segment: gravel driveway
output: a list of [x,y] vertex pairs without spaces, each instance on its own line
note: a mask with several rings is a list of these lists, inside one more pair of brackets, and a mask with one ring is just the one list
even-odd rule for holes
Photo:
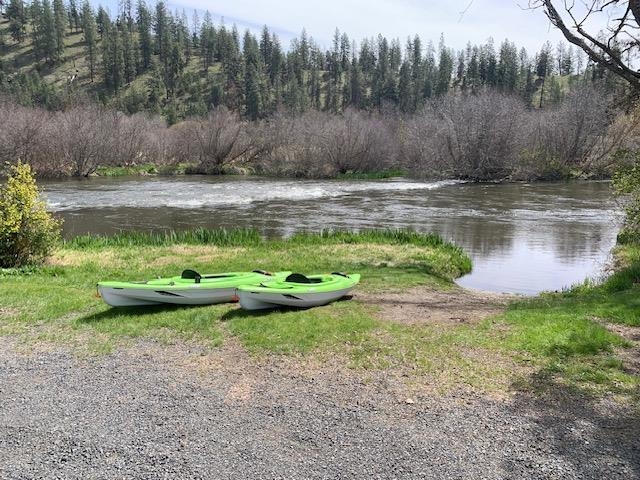
[[11,339],[0,337],[0,479],[88,479],[309,478],[390,478],[495,479],[507,478],[622,479],[640,478],[640,420],[635,414],[605,400],[596,401],[559,392],[556,398],[538,399],[527,394],[517,394],[506,399],[490,399],[467,394],[442,396],[410,394],[402,380],[381,373],[365,373],[324,365],[296,365],[296,360],[275,358],[260,360],[248,358],[238,349],[204,354],[187,345],[160,346],[149,342],[105,356],[79,359],[62,349],[22,353]]

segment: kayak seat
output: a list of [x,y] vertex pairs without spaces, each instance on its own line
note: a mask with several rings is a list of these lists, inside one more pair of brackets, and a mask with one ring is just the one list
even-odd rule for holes
[[308,284],[317,283],[321,283],[322,279],[313,279],[309,278],[302,274],[298,273],[293,273],[286,277],[285,282],[299,283]]
[[200,281],[202,277],[199,273],[193,270],[187,269],[182,272],[181,277],[183,279],[191,279],[195,280],[195,283],[200,283]]

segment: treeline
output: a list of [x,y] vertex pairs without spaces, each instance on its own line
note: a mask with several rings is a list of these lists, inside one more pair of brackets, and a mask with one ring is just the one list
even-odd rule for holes
[[[458,52],[446,46],[443,37],[436,46],[416,36],[403,43],[380,36],[355,43],[347,34],[336,30],[330,49],[323,49],[305,31],[285,50],[276,34],[265,27],[257,37],[248,30],[241,35],[235,26],[216,25],[207,11],[201,20],[196,12],[190,22],[185,14],[171,13],[161,0],[152,9],[142,0],[133,6],[130,0],[121,1],[119,14],[113,19],[101,5],[95,12],[87,1],[80,7],[75,0],[31,0],[8,0],[5,13],[7,21],[5,46],[31,42],[35,73],[24,73],[23,61],[0,61],[0,88],[16,97],[24,104],[59,109],[68,105],[70,96],[84,85],[104,103],[129,113],[144,111],[163,114],[171,123],[194,116],[205,116],[210,109],[223,106],[251,120],[266,118],[277,112],[303,113],[312,110],[337,113],[352,109],[372,111],[391,108],[404,113],[417,112],[432,99],[455,93],[476,93],[489,89],[520,97],[526,105],[545,106],[558,105],[575,78],[608,79],[606,71],[585,62],[584,56],[561,43],[555,49],[548,42],[534,56],[507,40],[496,46],[491,39],[482,45],[470,45]],[[78,34],[83,52],[68,77],[66,88],[55,90],[37,73],[64,64],[69,52],[64,38]]]
[[370,112],[350,108],[339,114],[312,110],[294,116],[278,113],[265,120],[249,121],[224,106],[215,107],[206,117],[196,117],[170,127],[159,117],[137,114],[130,116],[92,104],[81,105],[61,111],[25,107],[8,100],[0,101],[0,162],[14,162],[18,159],[28,162],[39,176],[84,176],[92,174],[100,166],[122,166],[154,164],[158,171],[173,172],[178,165],[186,165],[191,173],[241,172],[283,176],[314,177],[334,177],[341,174],[401,170],[412,177],[455,178],[473,180],[518,179],[556,179],[579,175],[594,177],[610,176],[612,154],[640,134],[640,121],[631,114],[612,115],[606,94],[591,87],[573,90],[556,108],[532,109],[518,96],[489,91],[474,95],[446,96],[431,100],[414,114],[403,114],[396,111]]

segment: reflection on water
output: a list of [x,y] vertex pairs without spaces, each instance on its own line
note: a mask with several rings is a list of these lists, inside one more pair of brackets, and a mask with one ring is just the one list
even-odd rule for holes
[[141,179],[94,179],[82,182],[55,182],[43,183],[49,207],[65,218],[64,233],[67,237],[89,232],[106,234],[124,230],[188,229],[196,227],[219,228],[254,227],[268,236],[289,235],[298,230],[389,228],[410,227],[423,232],[436,232],[462,246],[473,258],[474,272],[458,281],[462,285],[473,288],[530,294],[545,290],[559,289],[599,273],[614,243],[619,221],[606,182],[582,182],[543,184],[481,185],[452,182],[420,182],[405,180],[379,181],[301,181],[246,178],[173,177]]

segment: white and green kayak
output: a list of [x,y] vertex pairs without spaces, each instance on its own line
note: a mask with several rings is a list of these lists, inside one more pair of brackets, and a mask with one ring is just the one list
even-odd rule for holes
[[230,302],[236,300],[236,288],[242,285],[257,285],[262,282],[277,279],[283,279],[292,272],[281,272],[271,273],[260,270],[256,270],[252,272],[232,272],[201,275],[193,270],[184,270],[181,276],[154,279],[149,281],[135,282],[106,281],[97,283],[98,293],[106,303],[112,306],[136,306],[166,304],[193,305],[201,305]]
[[239,298],[241,307],[247,310],[253,310],[275,308],[282,306],[300,307],[304,308],[328,304],[348,294],[358,283],[360,279],[360,274],[347,274],[335,272],[334,273],[307,276],[297,273],[290,274],[285,278],[281,277],[264,280],[258,285],[242,285],[237,288],[237,294]]

